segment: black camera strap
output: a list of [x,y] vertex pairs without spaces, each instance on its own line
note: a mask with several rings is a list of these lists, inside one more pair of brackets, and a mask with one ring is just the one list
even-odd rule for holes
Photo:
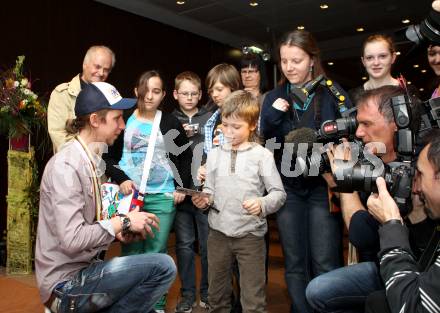
[[427,271],[430,265],[431,266],[432,265],[436,258],[437,254],[437,252],[440,248],[440,225],[437,225],[434,229],[433,233],[430,240],[419,260],[417,264],[420,271]]
[[292,103],[291,108],[292,106],[293,116],[295,117],[295,121],[294,123],[295,129],[298,129],[304,127],[310,128],[310,125],[307,124],[309,119],[312,114],[316,113],[314,117],[314,123],[316,124],[320,124],[321,115],[320,112],[319,103],[320,93],[320,89],[318,88],[319,89],[315,91],[315,95],[313,97],[312,102],[305,111],[300,118],[294,104],[295,103],[295,99],[290,93],[289,95]]

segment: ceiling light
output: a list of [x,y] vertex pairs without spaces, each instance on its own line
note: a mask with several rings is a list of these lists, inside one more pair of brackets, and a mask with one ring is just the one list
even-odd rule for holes
[[264,61],[266,62],[270,60],[270,54],[268,52],[264,52],[261,54],[263,61]]
[[367,78],[368,77],[364,76],[363,75],[362,80],[367,80]]
[[181,5],[185,4],[185,1],[183,0],[177,0],[176,3],[176,4]]
[[298,28],[296,29],[300,30],[304,30],[306,28],[302,25],[300,25],[296,27]]
[[420,88],[419,91],[423,92],[424,90],[424,88]]
[[407,84],[410,85],[413,83],[411,81],[407,81]]
[[402,52],[398,51],[397,50],[396,55],[401,55],[401,53]]
[[421,72],[422,73],[426,73],[428,71],[426,69],[422,69]]
[[321,4],[320,7],[322,10],[328,9],[330,7],[326,4]]
[[358,32],[363,32],[365,29],[361,27],[360,27],[355,30]]
[[330,66],[334,65],[334,62],[328,62],[327,64]]
[[250,0],[249,5],[253,7],[258,6],[258,2],[256,1],[251,1]]
[[413,66],[414,68],[418,68],[420,66],[418,64],[414,64]]
[[403,19],[402,22],[403,24],[407,24],[411,22],[410,21],[409,19]]
[[255,54],[259,54],[263,53],[263,49],[260,48],[255,46],[244,46],[242,49],[243,54],[253,53]]

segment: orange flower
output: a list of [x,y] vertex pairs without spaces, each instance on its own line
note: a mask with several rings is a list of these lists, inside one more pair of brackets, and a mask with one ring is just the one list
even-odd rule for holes
[[26,103],[25,100],[21,100],[19,103],[19,108],[20,110],[25,108],[26,107]]
[[14,80],[10,78],[8,78],[8,80],[7,78],[5,82],[6,84],[6,88],[9,89],[13,89],[14,87]]

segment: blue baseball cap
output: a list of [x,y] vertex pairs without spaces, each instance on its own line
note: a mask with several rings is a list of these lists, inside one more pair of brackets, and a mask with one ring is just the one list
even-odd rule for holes
[[92,82],[94,83],[87,84],[80,92],[77,97],[75,105],[75,116],[82,116],[105,109],[118,110],[123,110],[132,108],[136,103],[136,99],[128,98],[122,98],[120,94],[114,86],[105,82]]

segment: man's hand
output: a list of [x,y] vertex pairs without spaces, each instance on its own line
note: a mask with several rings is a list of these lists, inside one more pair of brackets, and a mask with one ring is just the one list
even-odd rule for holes
[[432,7],[435,11],[440,12],[440,0],[436,0],[432,2]]
[[139,233],[145,240],[147,234],[152,237],[155,237],[152,229],[153,227],[159,230],[159,218],[155,215],[151,213],[145,212],[141,212],[137,206],[136,209],[131,211],[127,215],[129,218],[131,223],[130,230],[135,233]]
[[120,233],[116,234],[116,236],[115,237],[121,242],[125,244],[131,243],[139,240],[144,239],[139,233],[135,233],[131,232],[124,234],[123,235],[121,231]]
[[342,161],[348,161],[352,160],[352,152],[350,144],[346,139],[343,139],[341,144],[335,145],[331,143],[328,144],[327,149],[327,154],[331,168],[333,174],[335,174],[337,169],[338,162]]
[[402,220],[399,210],[395,202],[387,190],[385,180],[381,177],[376,178],[376,186],[377,184],[379,194],[372,194],[368,199],[367,205],[371,214],[382,224],[390,220],[395,219]]
[[127,180],[122,183],[121,183],[119,187],[121,192],[125,195],[131,194],[133,190],[134,186],[134,185],[133,181],[129,180]]
[[258,216],[261,212],[262,210],[261,205],[261,201],[257,198],[255,199],[250,199],[243,201],[242,206],[245,210],[247,210],[250,214]]

